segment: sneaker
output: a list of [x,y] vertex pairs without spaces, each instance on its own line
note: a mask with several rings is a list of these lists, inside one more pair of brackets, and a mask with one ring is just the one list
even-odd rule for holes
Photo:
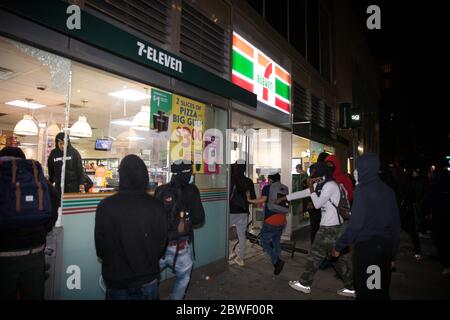
[[277,263],[275,265],[274,271],[274,275],[276,275],[280,274],[284,266],[285,262],[283,260],[279,259],[278,259]]
[[450,277],[450,268],[444,268],[443,273],[442,271],[442,275],[446,277]]
[[302,285],[299,281],[289,281],[289,283],[290,287],[298,291],[308,294],[311,292],[311,288],[310,286],[306,286]]
[[348,297],[354,297],[352,298],[356,297],[355,290],[352,290],[344,288],[337,291],[337,293],[338,295]]
[[422,238],[426,239],[430,239],[430,235],[429,234],[419,233],[418,234],[420,238]]
[[423,256],[420,254],[414,254],[414,259],[415,257],[416,261],[420,261],[423,260]]
[[242,267],[242,266],[246,266],[245,265],[244,261],[241,257],[237,256],[236,257],[234,260],[235,263],[236,261],[236,265],[237,264]]

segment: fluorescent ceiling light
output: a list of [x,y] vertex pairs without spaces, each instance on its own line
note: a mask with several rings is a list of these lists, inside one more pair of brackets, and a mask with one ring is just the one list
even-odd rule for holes
[[15,101],[6,102],[5,104],[18,107],[30,109],[37,109],[42,108],[47,106],[45,105],[39,104],[25,101],[21,100],[13,100]]
[[37,146],[37,143],[28,143],[24,142],[26,143],[20,143],[20,146]]
[[69,134],[70,140],[80,140],[80,138],[79,137],[71,136]]
[[133,136],[126,138],[131,141],[136,141],[145,140],[145,138],[137,136]]
[[150,98],[150,95],[130,89],[124,89],[126,90],[122,90],[114,92],[107,94],[109,95],[120,98],[124,100],[131,101],[137,101],[146,99]]
[[132,126],[133,124],[133,122],[132,121],[124,120],[114,120],[110,122],[112,123],[110,124],[125,126]]

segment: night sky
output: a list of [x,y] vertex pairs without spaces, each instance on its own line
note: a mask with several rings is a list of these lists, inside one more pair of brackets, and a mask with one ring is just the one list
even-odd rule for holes
[[[381,148],[382,158],[392,161],[403,157],[407,165],[418,167],[434,163],[450,155],[449,102],[446,96],[450,92],[449,83],[450,57],[449,52],[450,24],[444,1],[379,1],[353,0],[354,6],[368,39],[369,44],[379,63],[392,63],[392,91],[384,93],[380,114],[381,128]],[[381,30],[367,30],[366,25],[367,16],[366,8],[372,4],[377,4],[381,9]]]

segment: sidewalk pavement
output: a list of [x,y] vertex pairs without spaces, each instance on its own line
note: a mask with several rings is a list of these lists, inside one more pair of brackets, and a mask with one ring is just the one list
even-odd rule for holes
[[[241,267],[231,261],[227,271],[214,275],[204,275],[200,280],[191,282],[186,295],[186,300],[340,300],[353,299],[337,295],[336,290],[343,288],[342,282],[336,278],[334,269],[319,270],[314,279],[310,294],[304,294],[289,287],[288,280],[298,280],[300,275],[305,268],[306,260],[306,255],[296,252],[292,260],[290,253],[282,251],[282,259],[286,262],[283,271],[277,276],[273,276],[273,267],[270,263],[268,257],[258,245],[253,245],[248,242],[245,266]],[[422,243],[423,260],[417,262],[414,257],[410,237],[402,233],[399,253],[397,261],[397,271],[392,274],[391,291],[391,299],[396,300],[433,300],[450,299],[450,279],[441,275],[442,269],[437,257],[437,253],[430,239],[421,239]],[[308,229],[296,234],[296,248],[310,249]]]

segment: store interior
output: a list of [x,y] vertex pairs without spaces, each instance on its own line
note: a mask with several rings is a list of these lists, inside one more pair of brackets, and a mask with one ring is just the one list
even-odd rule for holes
[[[63,131],[65,120],[67,97],[70,97],[69,126],[71,144],[81,155],[86,172],[95,185],[91,192],[108,191],[118,187],[118,167],[120,160],[126,155],[132,153],[140,155],[148,166],[152,184],[156,185],[166,182],[168,178],[168,137],[149,129],[150,107],[150,91],[151,87],[76,63],[44,51],[5,39],[0,37],[0,149],[6,145],[16,145],[22,148],[28,158],[37,160],[42,163],[45,171],[49,153],[55,146],[55,137],[57,133]],[[25,116],[31,120],[24,124],[26,132],[19,131],[19,123]],[[73,75],[70,80],[70,69]]]

